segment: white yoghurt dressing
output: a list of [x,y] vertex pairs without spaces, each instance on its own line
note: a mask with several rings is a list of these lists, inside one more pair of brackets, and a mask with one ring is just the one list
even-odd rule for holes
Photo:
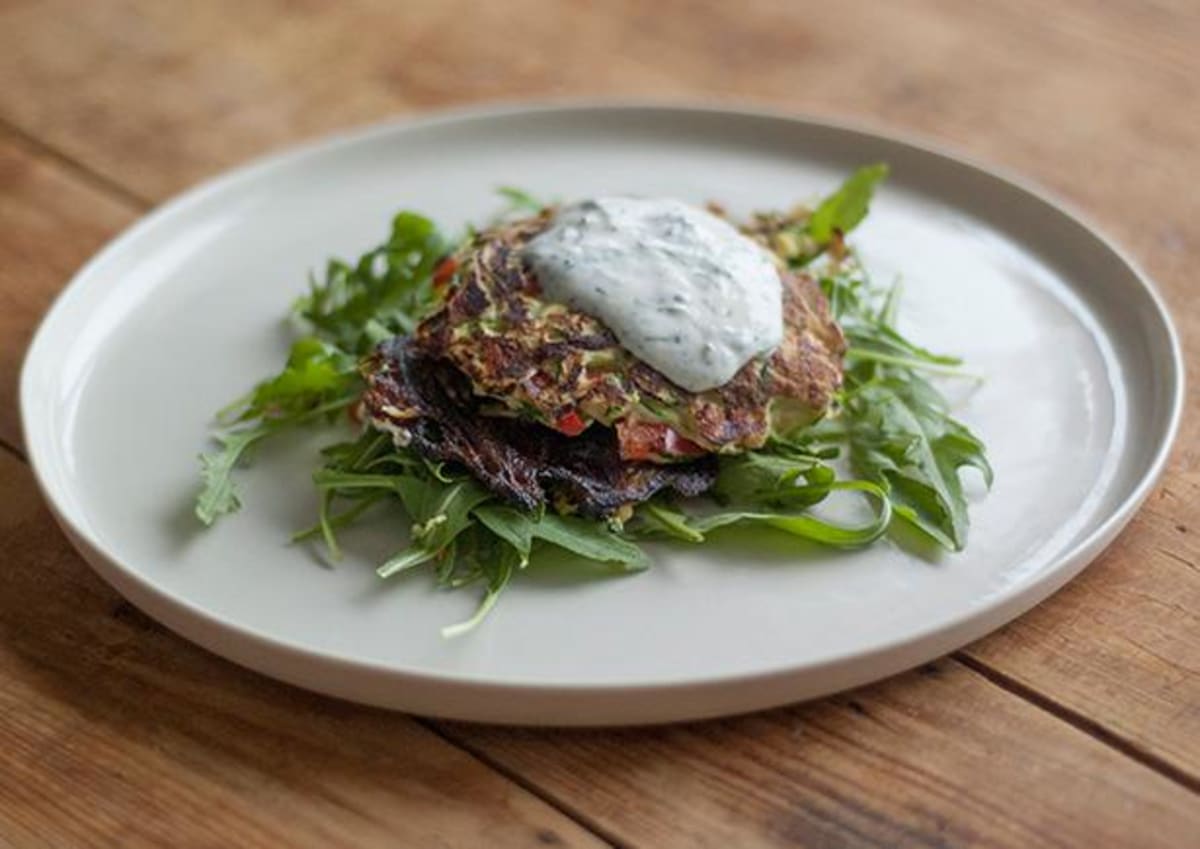
[[677,200],[660,198],[602,197],[583,201],[561,210],[549,228],[526,244],[523,255],[537,276],[546,298],[569,305],[602,321],[626,349],[683,388],[696,393],[726,384],[750,360],[779,346],[783,335],[782,285],[779,271],[767,251],[718,217]]

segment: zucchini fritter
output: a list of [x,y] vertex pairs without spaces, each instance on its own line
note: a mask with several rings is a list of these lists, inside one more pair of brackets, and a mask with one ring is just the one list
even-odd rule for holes
[[617,426],[623,457],[668,461],[709,452],[734,453],[760,447],[771,433],[784,433],[820,417],[840,383],[844,340],[813,277],[783,270],[785,334],[782,345],[769,356],[753,359],[726,385],[697,394],[684,390],[622,348],[611,332],[597,319],[564,305],[542,301],[537,280],[520,258],[521,246],[548,225],[552,212],[481,232],[459,258],[458,274],[442,308],[420,324],[414,337],[425,353],[448,361],[468,376],[476,393],[493,401],[483,412],[531,419],[571,435],[592,424]]

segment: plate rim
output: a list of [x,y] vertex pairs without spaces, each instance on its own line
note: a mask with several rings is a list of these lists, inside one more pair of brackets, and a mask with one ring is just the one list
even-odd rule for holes
[[[985,634],[1043,601],[1085,568],[1129,522],[1162,475],[1177,438],[1185,404],[1186,365],[1177,328],[1165,299],[1139,263],[1085,214],[1030,179],[919,135],[855,119],[774,109],[740,101],[619,98],[558,98],[529,101],[509,101],[415,113],[330,133],[259,156],[203,180],[165,200],[117,234],[70,277],[41,318],[22,362],[19,385],[20,419],[27,458],[44,501],[74,547],[107,582],[157,620],[192,642],[263,674],[330,695],[447,718],[523,723],[531,713],[539,724],[624,724],[683,720],[745,712],[842,690],[924,663]],[[1054,557],[1035,579],[1004,589],[985,610],[968,609],[896,641],[826,657],[817,662],[730,674],[626,683],[548,682],[534,680],[492,679],[475,674],[404,667],[304,647],[210,612],[186,598],[164,590],[105,549],[69,511],[45,473],[58,435],[42,436],[34,425],[35,373],[57,323],[62,322],[74,296],[95,270],[151,229],[247,179],[260,179],[302,160],[381,137],[466,122],[570,112],[591,114],[609,111],[708,116],[719,119],[756,119],[848,133],[934,155],[1013,188],[1089,236],[1132,275],[1151,308],[1162,335],[1151,356],[1164,357],[1172,372],[1163,401],[1168,413],[1153,456],[1122,500],[1097,525]],[[319,667],[325,680],[357,675],[395,687],[397,698],[360,693],[350,681],[324,687],[301,674],[306,665]],[[875,669],[831,686],[801,687],[796,678],[834,674],[838,667],[856,663]],[[684,710],[662,710],[644,702],[652,695],[689,695],[696,705]],[[734,709],[722,705],[721,691],[754,686],[762,693],[758,699],[739,698]],[[482,698],[497,702],[486,710],[462,710],[445,696]],[[600,697],[618,706],[600,714],[583,707],[581,699]],[[557,712],[574,706],[580,714],[546,718],[551,707]],[[621,697],[633,698],[639,705],[620,707]],[[276,662],[301,670],[281,672]],[[780,698],[788,688],[799,695]]]

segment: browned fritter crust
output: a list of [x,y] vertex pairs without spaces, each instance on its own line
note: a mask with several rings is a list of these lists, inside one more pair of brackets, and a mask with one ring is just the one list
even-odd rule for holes
[[754,358],[723,386],[696,394],[683,389],[625,350],[601,321],[566,306],[542,301],[538,282],[519,254],[522,246],[549,224],[553,211],[481,233],[459,258],[459,272],[443,307],[421,324],[416,333],[417,344],[428,354],[448,360],[469,377],[476,393],[499,401],[494,412],[507,411],[553,425],[571,413],[609,426],[619,420],[664,422],[708,451],[735,452],[762,446],[772,429],[785,430],[807,423],[823,414],[841,381],[841,357],[846,346],[816,281],[806,273],[783,272],[785,334],[781,346],[768,357]]
[[363,397],[364,413],[373,426],[391,433],[430,460],[454,463],[467,469],[482,484],[511,503],[531,511],[550,501],[558,510],[596,517],[609,517],[625,505],[643,501],[667,488],[687,497],[701,494],[711,487],[716,477],[716,459],[710,456],[686,463],[666,465],[621,460],[614,431],[596,427],[573,439],[523,419],[479,416],[477,398],[465,377],[446,361],[428,357],[407,337],[384,342],[362,365],[367,387]]

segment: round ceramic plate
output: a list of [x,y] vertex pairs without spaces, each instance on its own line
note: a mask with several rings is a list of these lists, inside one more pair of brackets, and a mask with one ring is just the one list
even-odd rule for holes
[[[915,666],[981,636],[1045,598],[1083,568],[1127,522],[1161,469],[1178,421],[1182,391],[1181,355],[1167,314],[1148,282],[1117,250],[1061,207],[1008,178],[912,142],[813,121],[730,110],[611,106],[490,109],[382,126],[324,141],[244,168],[186,194],[132,227],[79,273],[47,316],[28,355],[21,390],[26,442],[44,492],[67,533],[99,573],[138,606],[187,638],[263,673],[324,693],[419,713],[473,720],[567,725],[667,721],[746,711],[826,694]],[[520,575],[484,625],[465,637],[443,640],[438,629],[469,616],[477,600],[472,592],[438,592],[426,573],[380,583],[371,567],[399,541],[399,519],[347,536],[347,557],[333,568],[287,538],[315,517],[310,477],[320,436],[302,436],[264,450],[243,478],[245,508],[210,530],[199,529],[190,511],[211,413],[279,365],[289,338],[280,316],[328,256],[355,256],[381,239],[396,209],[422,210],[453,232],[498,210],[496,187],[510,184],[551,200],[622,192],[722,202],[735,214],[794,205],[830,191],[853,167],[880,160],[893,170],[855,240],[876,280],[904,279],[903,323],[923,344],[963,355],[984,382],[951,386],[958,413],[988,444],[996,474],[990,494],[972,483],[971,537],[965,553],[926,560],[887,540],[858,553],[820,550],[764,534],[728,534],[703,547],[654,546],[655,568],[638,576],[600,579],[532,569]]]

